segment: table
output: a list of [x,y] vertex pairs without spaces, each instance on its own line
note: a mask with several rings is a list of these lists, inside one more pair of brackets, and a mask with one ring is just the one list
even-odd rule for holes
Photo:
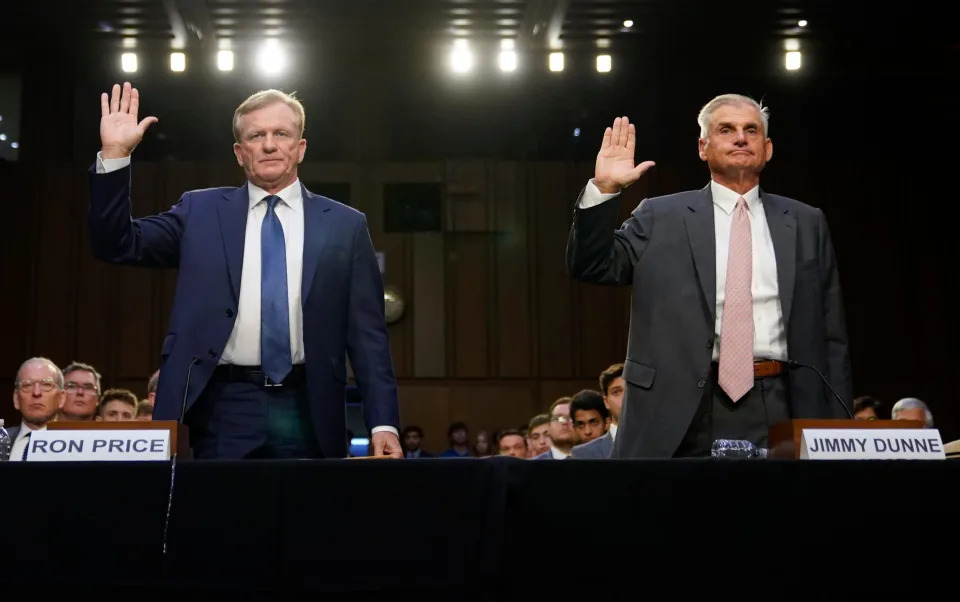
[[580,586],[596,600],[612,596],[612,582],[638,593],[660,588],[688,592],[700,587],[732,597],[765,597],[769,586],[807,586],[822,593],[832,578],[859,592],[917,585],[916,581],[880,578],[900,562],[916,562],[923,587],[953,581],[950,552],[936,549],[957,542],[956,505],[947,490],[960,480],[960,461],[904,461],[819,462],[783,460],[529,461],[498,457],[483,459],[245,461],[179,461],[165,553],[163,547],[170,472],[169,463],[2,463],[0,469],[7,492],[1,499],[7,544],[0,555],[0,591],[32,590],[39,581],[49,592],[96,593],[108,589],[132,593],[317,593],[361,599],[509,600],[528,597],[565,599]]

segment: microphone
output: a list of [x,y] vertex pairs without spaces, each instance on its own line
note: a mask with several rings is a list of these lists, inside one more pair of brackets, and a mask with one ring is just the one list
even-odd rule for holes
[[854,419],[854,416],[848,407],[827,379],[815,366],[797,361],[793,360],[786,360],[785,363],[791,368],[801,367],[810,369],[817,373],[822,381],[829,389],[846,414],[850,419]]
[[[166,514],[163,533],[163,540],[162,553],[166,561],[167,553],[168,534],[174,490],[175,474],[177,455],[176,447],[173,451],[171,461],[171,473]],[[178,423],[183,423],[188,397],[190,379],[191,379],[192,368],[200,362],[199,357],[192,357],[186,373],[185,384],[181,408]]]

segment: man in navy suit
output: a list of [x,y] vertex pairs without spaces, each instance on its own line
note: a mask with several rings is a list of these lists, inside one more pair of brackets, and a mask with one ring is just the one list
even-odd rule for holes
[[169,328],[162,345],[154,420],[181,420],[188,425],[195,458],[345,457],[347,453],[345,417],[346,356],[356,374],[374,454],[403,457],[398,437],[397,394],[385,323],[382,281],[364,215],[337,202],[311,193],[298,181],[297,170],[306,150],[304,107],[292,96],[273,89],[256,93],[241,104],[233,115],[234,153],[247,178],[246,186],[187,191],[170,210],[155,216],[131,220],[131,154],[156,117],[138,120],[139,92],[127,83],[101,95],[101,151],[90,171],[91,203],[89,222],[92,249],[96,258],[115,264],[179,269]]

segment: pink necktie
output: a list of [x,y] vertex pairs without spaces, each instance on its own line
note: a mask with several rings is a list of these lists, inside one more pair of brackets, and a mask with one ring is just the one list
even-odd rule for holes
[[753,305],[751,288],[752,280],[752,246],[751,227],[745,199],[740,197],[735,208],[731,226],[720,340],[718,383],[735,403],[754,386],[753,356],[754,338]]

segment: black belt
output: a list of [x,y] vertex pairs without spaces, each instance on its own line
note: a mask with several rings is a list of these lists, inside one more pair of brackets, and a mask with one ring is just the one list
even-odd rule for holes
[[248,382],[268,387],[302,386],[306,381],[306,371],[305,364],[294,364],[291,370],[281,383],[275,383],[263,372],[260,366],[242,366],[230,364],[221,364],[216,367],[213,374],[214,380],[234,382]]

